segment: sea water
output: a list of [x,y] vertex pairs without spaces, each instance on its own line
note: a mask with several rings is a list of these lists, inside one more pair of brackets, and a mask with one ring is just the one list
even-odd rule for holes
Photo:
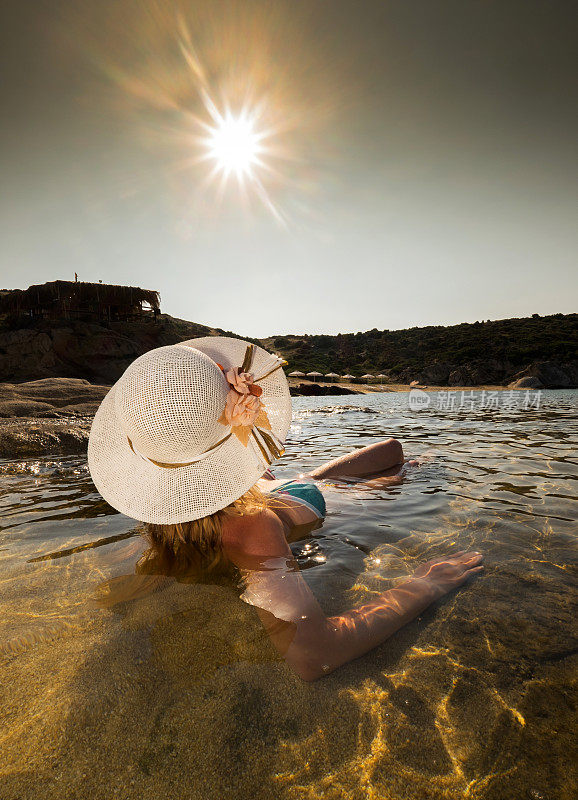
[[485,571],[437,603],[379,647],[314,684],[304,683],[292,673],[271,645],[253,608],[239,599],[240,587],[222,582],[179,582],[165,577],[135,575],[135,566],[145,547],[138,524],[111,509],[96,492],[83,457],[43,458],[0,462],[0,642],[1,728],[0,797],[5,798],[264,798],[462,798],[551,800],[575,798],[578,789],[571,759],[576,698],[576,511],[578,391],[546,391],[530,404],[488,403],[480,391],[451,403],[436,397],[418,407],[402,392],[346,397],[294,398],[294,417],[284,457],[273,467],[277,478],[294,477],[352,449],[392,436],[402,440],[406,456],[421,461],[399,486],[377,489],[324,481],[328,515],[323,526],[291,547],[305,577],[326,613],[335,614],[368,600],[409,576],[420,562],[461,549],[477,549],[485,555]]

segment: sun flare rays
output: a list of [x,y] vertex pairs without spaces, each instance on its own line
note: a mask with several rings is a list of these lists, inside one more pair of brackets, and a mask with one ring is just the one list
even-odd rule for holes
[[266,125],[265,120],[268,110],[264,102],[247,102],[236,112],[226,103],[221,113],[206,86],[200,91],[207,119],[195,115],[193,124],[200,132],[191,139],[198,154],[192,158],[194,163],[207,162],[212,166],[202,183],[205,190],[212,185],[217,185],[217,196],[221,201],[232,178],[236,181],[242,200],[246,205],[252,196],[269,211],[280,222],[284,222],[283,214],[273,201],[265,185],[264,177],[274,178],[278,184],[289,182],[282,169],[274,166],[274,160],[291,161],[291,154],[275,145],[275,136],[281,134],[281,129]]
[[129,173],[127,195],[134,196],[148,189],[163,193],[175,214],[174,228],[184,238],[226,220],[251,221],[264,213],[285,227],[300,224],[313,224],[319,213],[314,200],[336,148],[325,135],[339,106],[336,63],[324,57],[324,48],[317,38],[312,49],[307,27],[275,5],[268,13],[255,14],[242,2],[220,6],[220,0],[193,14],[185,4],[175,12],[150,0],[143,0],[144,12],[137,17],[135,30],[116,27],[113,35],[85,42],[85,48],[96,68],[114,88],[109,97],[114,114],[120,114],[137,146],[155,155],[147,171],[139,169]]

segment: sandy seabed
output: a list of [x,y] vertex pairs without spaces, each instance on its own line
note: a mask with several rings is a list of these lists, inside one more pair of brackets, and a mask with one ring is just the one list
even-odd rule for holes
[[[446,597],[377,650],[311,685],[294,676],[273,650],[253,608],[241,602],[234,588],[220,585],[181,584],[170,580],[129,576],[101,585],[100,596],[120,594],[122,601],[104,610],[82,602],[69,583],[58,587],[67,603],[51,621],[4,646],[0,670],[2,693],[2,752],[0,796],[3,800],[82,798],[197,798],[205,800],[252,798],[380,798],[384,800],[481,798],[488,800],[573,800],[577,784],[569,756],[574,745],[572,723],[576,692],[576,659],[552,633],[550,618],[539,609],[555,585],[531,587],[535,612],[527,662],[510,663],[511,643],[529,635],[524,614],[511,618],[511,601],[503,573],[487,583],[483,595],[465,591]],[[30,573],[32,606],[20,610],[31,620],[43,587],[56,597],[51,564]],[[345,592],[352,603],[372,595],[370,573]],[[572,628],[571,615],[560,606],[560,631]]]

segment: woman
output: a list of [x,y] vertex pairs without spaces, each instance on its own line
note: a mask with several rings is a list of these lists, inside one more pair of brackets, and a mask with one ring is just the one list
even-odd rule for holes
[[89,469],[100,494],[116,509],[145,523],[151,547],[140,566],[141,571],[162,571],[179,577],[198,565],[210,570],[233,565],[240,571],[246,587],[242,599],[255,606],[277,649],[301,678],[312,681],[380,644],[434,601],[482,570],[480,553],[463,551],[422,564],[409,580],[381,594],[378,599],[337,616],[326,617],[295,564],[287,541],[322,523],[326,505],[316,480],[352,477],[374,487],[400,481],[404,463],[402,447],[395,439],[379,442],[328,463],[293,481],[276,481],[268,466],[281,455],[291,419],[291,400],[282,360],[253,344],[227,337],[206,337],[152,350],[135,360],[103,399],[92,424],[88,452]]

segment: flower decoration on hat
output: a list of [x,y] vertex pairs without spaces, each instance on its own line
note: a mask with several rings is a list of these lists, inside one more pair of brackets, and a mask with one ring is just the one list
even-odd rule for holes
[[[251,437],[256,443],[267,464],[271,463],[273,459],[283,454],[284,450],[282,444],[273,433],[271,425],[261,398],[263,391],[250,370],[254,352],[254,345],[248,345],[242,365],[225,370],[223,366],[218,364],[230,386],[223,412],[218,421],[222,424],[231,428],[232,432],[246,448]],[[257,380],[262,380],[287,362],[277,358],[275,366]]]

